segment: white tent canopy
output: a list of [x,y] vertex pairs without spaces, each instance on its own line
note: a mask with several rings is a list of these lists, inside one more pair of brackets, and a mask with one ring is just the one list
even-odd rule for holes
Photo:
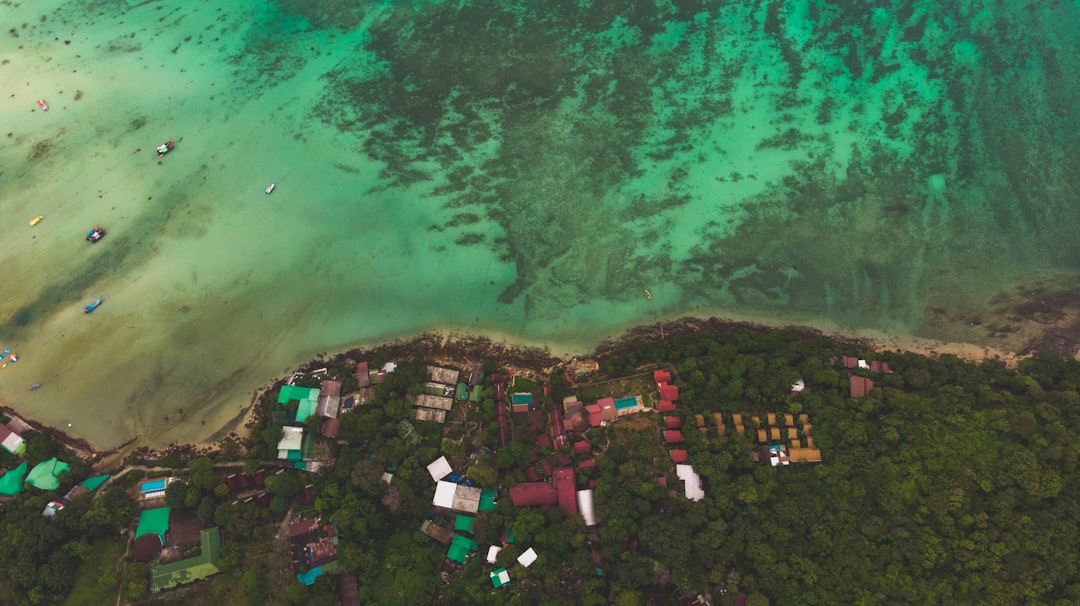
[[577,490],[577,500],[578,508],[585,521],[586,527],[591,527],[596,525],[596,520],[593,496],[593,489]]
[[527,568],[533,564],[537,560],[538,556],[534,549],[530,547],[530,548],[520,555],[517,560],[521,565]]

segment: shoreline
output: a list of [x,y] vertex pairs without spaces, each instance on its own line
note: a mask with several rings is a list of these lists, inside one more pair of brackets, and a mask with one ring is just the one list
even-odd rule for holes
[[[740,330],[757,331],[788,330],[809,336],[822,336],[866,351],[883,352],[910,352],[929,357],[951,354],[971,363],[994,359],[1013,369],[1020,360],[1031,355],[1031,351],[1020,353],[972,343],[950,342],[908,335],[897,335],[875,330],[846,331],[838,327],[811,322],[787,322],[774,319],[693,315],[679,316],[629,328],[620,335],[598,342],[590,352],[575,352],[570,346],[554,344],[540,345],[514,341],[511,335],[493,332],[471,332],[434,328],[410,337],[397,337],[374,344],[362,344],[331,353],[321,353],[294,367],[297,371],[308,372],[327,365],[357,362],[359,358],[405,359],[422,355],[440,363],[467,364],[488,359],[498,359],[505,364],[536,374],[544,374],[575,357],[602,359],[640,343],[697,332],[719,333]],[[253,420],[257,402],[275,385],[286,378],[281,375],[254,389],[249,405],[202,441],[174,443],[153,447],[140,443],[137,436],[112,449],[102,449],[83,438],[36,421],[10,406],[0,403],[0,413],[20,419],[33,429],[49,435],[92,465],[106,465],[135,453],[148,460],[157,460],[174,451],[199,454],[216,451],[223,440],[250,438],[251,432],[246,426]]]

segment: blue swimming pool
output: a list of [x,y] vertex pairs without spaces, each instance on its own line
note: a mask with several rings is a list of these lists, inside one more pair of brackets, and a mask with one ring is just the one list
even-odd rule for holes
[[163,491],[166,487],[166,483],[165,478],[143,482],[140,487],[140,491],[145,493],[148,492]]

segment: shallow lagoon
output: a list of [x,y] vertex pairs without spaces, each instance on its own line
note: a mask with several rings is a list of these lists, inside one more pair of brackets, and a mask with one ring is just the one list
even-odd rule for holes
[[[1042,10],[975,8],[979,3],[896,2],[893,11],[805,2],[699,2],[644,9],[631,2],[573,3],[537,11],[524,2],[406,3],[303,1],[208,3],[43,1],[0,4],[7,31],[0,39],[0,276],[0,348],[13,347],[22,358],[0,372],[2,399],[27,414],[108,447],[136,436],[151,444],[207,438],[248,405],[253,389],[312,355],[437,328],[504,335],[563,351],[583,350],[627,327],[685,313],[737,315],[1015,347],[1074,317],[1077,279],[1078,173],[1079,7],[1049,2]],[[159,160],[152,150],[167,138],[177,142],[175,151]],[[82,239],[98,223],[110,231],[97,245]],[[98,295],[106,302],[90,316],[82,307]]]

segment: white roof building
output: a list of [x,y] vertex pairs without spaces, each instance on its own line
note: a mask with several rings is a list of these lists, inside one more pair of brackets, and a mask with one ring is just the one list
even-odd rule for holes
[[478,512],[481,491],[480,487],[469,487],[442,480],[437,482],[435,494],[432,502],[434,506],[457,511],[474,514]]
[[282,428],[283,432],[283,437],[279,442],[277,447],[279,459],[288,459],[288,451],[301,451],[303,435],[303,427],[286,426]]
[[577,499],[578,509],[585,521],[586,527],[591,527],[596,525],[596,520],[593,493],[593,489],[577,490]]
[[489,549],[487,556],[487,562],[491,564],[495,564],[497,555],[501,550],[502,548],[498,546],[492,545]]
[[428,465],[427,469],[433,480],[433,481],[438,482],[448,475],[452,473],[452,468],[445,456],[440,456],[438,459]]
[[530,547],[530,548],[521,554],[517,559],[518,563],[527,568],[533,564],[537,560],[538,556],[534,549]]
[[676,467],[677,476],[684,481],[684,491],[687,499],[696,502],[704,498],[705,494],[701,484],[701,480],[700,475],[695,472],[691,465],[679,464]]

